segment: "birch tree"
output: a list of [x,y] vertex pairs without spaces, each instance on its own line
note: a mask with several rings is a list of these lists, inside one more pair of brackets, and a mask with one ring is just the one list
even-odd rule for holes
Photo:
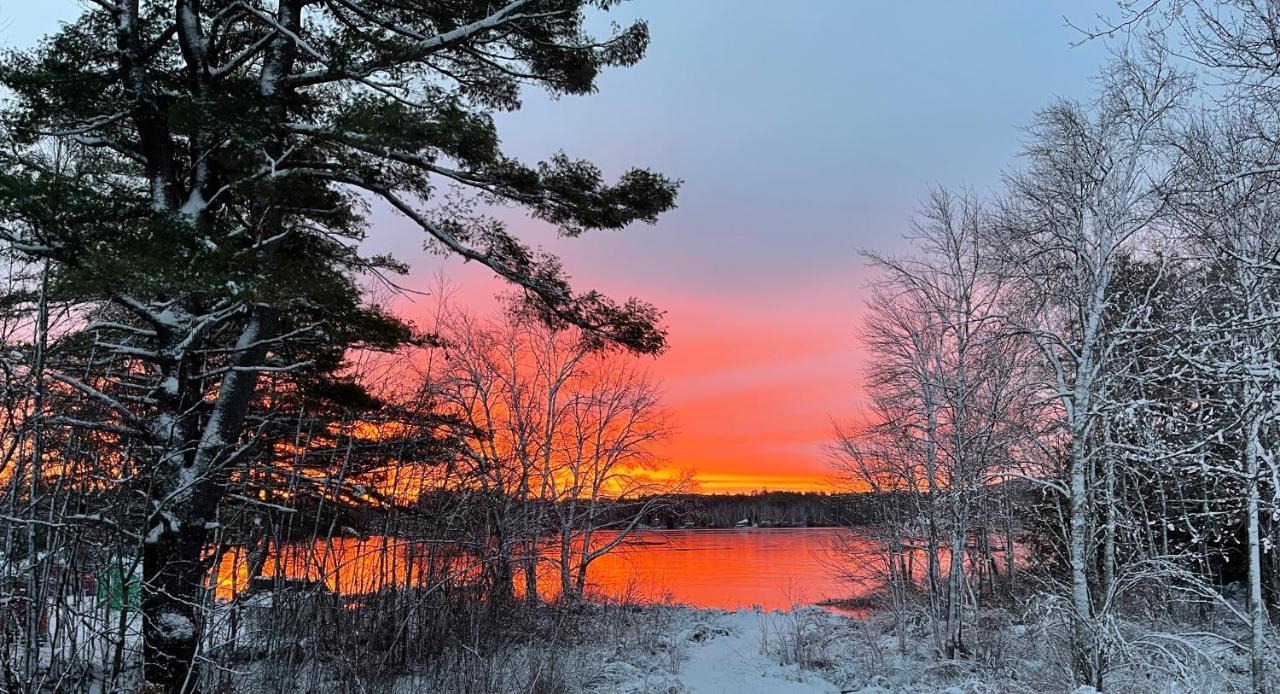
[[[874,423],[860,436],[842,435],[839,450],[864,487],[897,489],[916,497],[925,534],[926,579],[937,650],[950,659],[964,653],[963,634],[967,597],[973,593],[965,570],[971,547],[989,548],[991,519],[985,517],[990,481],[1002,479],[1019,445],[1025,443],[1036,394],[1026,381],[1025,341],[1008,331],[1001,319],[1004,285],[985,238],[988,218],[977,201],[938,190],[923,211],[912,238],[915,254],[899,258],[872,255],[873,267],[882,274],[863,333],[871,356],[866,389],[873,394]],[[914,451],[895,463],[879,450],[886,446]],[[984,559],[968,568],[985,571],[990,564]],[[889,466],[874,472],[867,461]]]
[[1275,435],[1280,357],[1275,348],[1280,335],[1280,263],[1279,207],[1275,174],[1260,167],[1260,162],[1280,161],[1272,146],[1249,136],[1250,126],[1230,122],[1221,126],[1198,120],[1180,141],[1182,155],[1178,219],[1192,253],[1204,258],[1206,309],[1202,321],[1186,328],[1186,337],[1179,346],[1179,357],[1230,397],[1230,418],[1202,434],[1204,438],[1229,436],[1237,442],[1237,460],[1214,466],[1213,474],[1238,479],[1244,488],[1243,514],[1246,536],[1248,622],[1254,691],[1266,689],[1265,655],[1269,622],[1263,595],[1264,554],[1276,553],[1264,531],[1269,515],[1272,523],[1280,506],[1280,469],[1276,464]]
[[1009,197],[996,240],[1008,260],[1002,272],[1012,279],[1011,295],[1022,297],[1022,305],[1010,307],[1009,323],[1032,340],[1042,357],[1046,387],[1059,404],[1061,430],[1068,443],[1064,494],[1069,505],[1069,553],[1073,670],[1077,682],[1101,688],[1105,671],[1090,573],[1094,520],[1091,499],[1091,472],[1099,461],[1098,426],[1104,406],[1110,356],[1125,332],[1121,326],[1105,329],[1103,320],[1112,299],[1109,293],[1117,265],[1144,232],[1150,232],[1162,213],[1160,141],[1162,129],[1186,95],[1187,82],[1168,66],[1125,59],[1117,62],[1105,75],[1102,94],[1092,106],[1062,101],[1041,112],[1032,125],[1025,170],[1011,176]]

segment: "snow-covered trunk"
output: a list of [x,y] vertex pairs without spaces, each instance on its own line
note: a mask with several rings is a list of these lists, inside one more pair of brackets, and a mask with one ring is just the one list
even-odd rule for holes
[[953,332],[955,357],[952,392],[951,432],[952,436],[951,469],[949,479],[952,503],[947,609],[946,657],[954,658],[963,652],[962,635],[966,548],[968,533],[968,502],[967,491],[972,483],[970,469],[972,465],[969,432],[971,411],[969,379],[973,377],[970,356],[970,321],[974,319],[971,295],[974,286],[961,261],[964,248],[960,243],[951,243],[946,245],[952,256],[947,260],[951,270],[948,278],[953,286],[950,300],[953,304],[946,307],[943,318]]
[[1006,565],[1006,582],[1010,596],[1015,593],[1016,587],[1016,557],[1014,549],[1015,534],[1014,529],[1014,511],[1008,482],[1001,485],[1006,508],[1005,512],[1004,545],[1005,552],[1004,557]]
[[[962,611],[964,596],[964,567],[967,536],[965,498],[965,491],[969,482],[966,468],[968,464],[965,433],[967,423],[966,380],[969,375],[966,371],[966,323],[967,317],[962,307],[953,314],[945,317],[957,335],[955,346],[956,356],[955,371],[951,376],[954,390],[950,416],[952,433],[951,468],[948,481],[951,502],[950,517],[949,559],[946,602],[946,629],[944,651],[946,658],[954,658],[963,651],[961,639]],[[958,274],[953,278],[957,281],[962,277]]]
[[962,488],[951,491],[956,500],[949,548],[950,554],[947,599],[945,656],[950,659],[963,652],[962,633],[964,589],[964,568],[966,529],[963,493]]
[[[201,398],[193,380],[170,374],[161,401],[161,413],[156,417],[155,433],[167,440],[157,453],[149,491],[149,514],[143,550],[142,607],[146,682],[166,693],[192,692],[198,681],[197,652],[202,624],[200,609],[205,601],[204,578],[207,568],[203,556],[228,480],[229,452],[238,440],[260,373],[251,367],[262,363],[275,325],[269,312],[250,317],[239,336],[233,367],[220,380],[215,403],[203,426],[196,426],[189,404]],[[169,352],[180,358],[180,348],[170,345]],[[185,337],[186,331],[179,331],[175,338]]]
[[[1071,596],[1073,616],[1072,653],[1076,682],[1102,689],[1102,665],[1096,637],[1096,628],[1088,576],[1090,520],[1091,509],[1088,484],[1090,458],[1089,415],[1093,405],[1095,357],[1099,350],[1097,344],[1108,274],[1104,271],[1095,283],[1079,348],[1067,416],[1070,435],[1069,478],[1070,524],[1069,558],[1071,577]],[[1106,257],[1105,247],[1102,256]]]
[[142,598],[145,674],[148,683],[167,693],[193,692],[199,675],[196,663],[198,642],[202,624],[199,611],[205,571],[200,556],[206,541],[206,532],[189,517],[190,525],[184,524],[175,513],[169,529],[156,534],[144,545]]
[[1253,691],[1258,694],[1266,691],[1264,652],[1265,646],[1265,627],[1267,616],[1262,595],[1260,513],[1260,418],[1255,415],[1250,418],[1247,427],[1246,456],[1247,507],[1248,562],[1250,643],[1250,659]]
[[[1263,598],[1260,495],[1262,458],[1265,454],[1262,431],[1267,385],[1257,379],[1254,373],[1246,373],[1243,397],[1249,417],[1245,423],[1244,480],[1246,484],[1246,515],[1248,554],[1248,611],[1250,634],[1250,662],[1252,689],[1257,694],[1267,691],[1264,654],[1266,646],[1265,631],[1268,616]],[[1270,314],[1266,293],[1266,278],[1260,275],[1254,267],[1237,274],[1245,302],[1244,310],[1248,326],[1255,326]],[[1248,371],[1267,371],[1275,368],[1273,354],[1265,345],[1272,344],[1267,328],[1253,328],[1245,334]],[[1243,256],[1254,258],[1265,257],[1260,242],[1244,243]]]
[[888,543],[889,549],[887,558],[889,583],[889,590],[895,623],[895,631],[899,654],[905,655],[908,651],[908,627],[907,622],[910,594],[906,588],[910,585],[912,580],[906,554],[909,549],[904,545],[900,527],[890,527],[892,535]]
[[1113,232],[1104,221],[1100,226],[1092,272],[1082,272],[1085,268],[1077,266],[1077,274],[1092,278],[1089,294],[1082,295],[1082,330],[1072,377],[1074,382],[1068,396],[1067,415],[1071,446],[1069,462],[1070,530],[1069,560],[1071,571],[1071,596],[1074,622],[1072,639],[1073,665],[1077,684],[1086,684],[1102,690],[1104,670],[1088,576],[1091,524],[1091,507],[1089,491],[1089,474],[1092,456],[1090,431],[1100,383],[1096,377],[1104,351],[1102,330],[1103,316],[1108,300],[1107,291],[1112,275],[1111,258],[1114,247]]
[[1111,425],[1107,422],[1103,422],[1104,445],[1103,456],[1105,488],[1104,489],[1105,497],[1103,502],[1105,510],[1104,539],[1101,589],[1104,596],[1110,596],[1115,584],[1115,558],[1117,525],[1116,492],[1116,467],[1111,446]]
[[1093,631],[1092,609],[1087,572],[1088,494],[1086,479],[1086,458],[1083,448],[1086,443],[1073,435],[1070,463],[1070,533],[1069,556],[1071,575],[1071,591],[1074,622],[1072,640],[1073,662],[1077,682],[1085,683],[1096,686],[1101,684]]
[[[198,655],[206,568],[204,554],[227,485],[228,471],[259,377],[260,369],[276,331],[275,312],[260,306],[251,310],[234,349],[228,352],[229,367],[213,389],[201,373],[199,342],[211,331],[192,316],[202,313],[199,303],[181,296],[152,297],[160,313],[142,310],[155,325],[161,378],[147,426],[151,449],[146,456],[148,506],[142,556],[142,600],[144,671],[148,689],[170,693],[190,692],[199,684]],[[201,159],[192,175],[190,197],[183,205],[177,200],[181,186],[174,159],[175,146],[169,123],[168,97],[159,98],[147,79],[138,2],[119,2],[113,12],[116,25],[117,52],[127,94],[135,102],[130,109],[151,189],[152,207],[166,219],[181,219],[183,225],[173,231],[179,236],[202,228],[205,189],[213,177],[211,160]],[[282,79],[292,68],[297,49],[292,33],[300,27],[301,3],[296,0],[280,0],[275,20],[284,29],[270,44],[262,61],[260,90],[268,116],[278,123],[286,121],[288,94]],[[176,5],[177,31],[194,100],[203,105],[208,77],[200,5],[182,0]],[[258,220],[270,238],[278,233],[284,217],[270,191],[257,202]],[[287,144],[281,141],[267,146],[269,156],[278,157]],[[207,133],[200,131],[193,144],[199,148],[208,146]]]
[[940,652],[946,650],[945,639],[939,617],[941,611],[940,596],[942,591],[940,554],[941,542],[939,531],[939,514],[937,509],[940,486],[938,480],[938,447],[937,443],[938,411],[931,384],[925,382],[923,392],[926,415],[925,450],[926,479],[928,488],[926,565],[927,587],[930,605],[930,619],[936,648]]

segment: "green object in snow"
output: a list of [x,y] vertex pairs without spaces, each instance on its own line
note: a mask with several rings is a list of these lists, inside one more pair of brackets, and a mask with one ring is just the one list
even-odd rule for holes
[[130,608],[136,608],[140,605],[139,596],[139,581],[136,577],[130,576],[126,577],[124,571],[118,567],[112,567],[98,576],[97,587],[97,596],[100,602],[106,603],[110,609],[119,610],[126,605]]

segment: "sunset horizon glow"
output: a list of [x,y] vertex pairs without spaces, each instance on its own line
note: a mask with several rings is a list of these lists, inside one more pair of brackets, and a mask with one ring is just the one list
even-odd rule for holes
[[[529,244],[560,256],[578,291],[596,289],[617,300],[634,296],[664,309],[670,349],[648,364],[662,384],[677,431],[658,453],[673,467],[693,470],[704,493],[728,493],[764,490],[835,491],[824,449],[834,438],[834,424],[856,417],[862,400],[856,331],[869,278],[857,250],[902,251],[912,215],[933,184],[989,191],[1021,150],[1022,125],[1053,96],[1085,98],[1107,52],[1098,42],[1069,47],[1078,38],[1063,17],[1086,19],[1115,6],[1108,0],[1037,3],[995,0],[978,12],[959,4],[937,4],[922,12],[899,3],[802,3],[783,12],[763,2],[650,0],[623,4],[596,18],[603,23],[647,19],[653,43],[636,66],[605,71],[591,96],[554,98],[526,89],[519,112],[495,114],[505,151],[531,164],[561,151],[596,162],[609,180],[635,165],[684,180],[677,205],[655,224],[567,239],[510,209],[498,215]],[[414,224],[374,205],[366,251],[392,254],[412,268],[394,305],[410,318],[423,320],[433,299],[427,294],[441,272],[457,285],[463,306],[481,314],[493,307],[493,294],[510,289],[483,267],[431,254]],[[62,1],[0,10],[0,37],[23,47],[81,11],[75,2]]]
[[[599,93],[585,99],[549,99],[531,91],[520,113],[497,119],[505,147],[528,161],[544,159],[559,150],[593,159],[609,177],[631,166],[647,167],[684,180],[676,208],[656,223],[567,239],[511,209],[496,214],[533,245],[561,257],[577,291],[598,290],[619,301],[634,296],[662,309],[670,347],[647,364],[661,382],[677,431],[658,453],[673,467],[693,470],[703,493],[732,493],[764,490],[839,491],[826,455],[837,425],[857,418],[863,401],[857,332],[870,280],[859,250],[893,253],[905,250],[911,219],[932,185],[994,187],[1021,149],[1021,129],[1046,99],[1041,84],[1051,79],[1061,96],[1086,95],[1105,52],[1097,45],[1066,49],[1073,36],[1060,19],[1068,11],[1086,14],[1095,8],[1065,3],[1058,14],[1010,0],[993,3],[983,14],[945,5],[909,17],[891,6],[853,3],[803,5],[790,12],[727,12],[714,1],[691,5],[662,0],[620,6],[618,20],[644,16],[655,36],[646,58],[634,67],[602,74]],[[494,295],[510,289],[481,266],[427,254],[410,223],[375,208],[370,242],[413,266],[407,288],[427,292],[441,273],[456,286],[459,304],[480,314],[495,308]],[[406,295],[396,304],[410,317],[426,315],[433,298]],[[738,40],[792,48],[746,55],[732,50]],[[876,69],[886,54],[903,56],[902,69],[890,74]],[[759,91],[760,79],[773,80],[780,94]],[[837,40],[847,30],[859,41]]]

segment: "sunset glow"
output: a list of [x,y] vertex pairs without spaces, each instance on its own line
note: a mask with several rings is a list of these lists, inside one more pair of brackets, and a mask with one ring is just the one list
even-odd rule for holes
[[[635,296],[664,310],[670,348],[649,365],[661,380],[677,430],[662,452],[668,465],[693,469],[704,492],[831,488],[824,448],[833,438],[833,422],[858,416],[862,366],[856,336],[869,278],[859,249],[897,252],[930,182],[958,180],[979,189],[999,184],[1000,172],[1021,148],[1019,125],[1041,104],[1047,75],[1061,96],[1086,94],[1103,49],[1096,45],[1050,51],[1064,42],[1060,14],[1022,3],[1003,3],[987,16],[942,6],[904,23],[886,3],[836,3],[823,12],[807,4],[762,25],[717,3],[656,3],[615,8],[619,21],[633,11],[669,33],[655,41],[641,69],[602,74],[601,91],[587,99],[547,99],[532,91],[517,118],[498,115],[506,147],[527,159],[544,158],[558,150],[591,156],[609,176],[638,163],[685,179],[678,206],[652,227],[640,223],[621,233],[601,231],[566,240],[517,210],[499,210],[498,217],[534,245],[561,257],[578,290],[595,289],[617,299]],[[455,286],[459,303],[482,312],[505,286],[481,266],[424,253],[421,234],[406,218],[375,209],[369,244],[409,262],[414,271],[403,284],[418,294],[399,297],[395,306],[427,323],[439,274]],[[877,27],[848,48],[837,42],[811,45],[816,54],[782,48],[744,56],[733,45],[744,40],[777,47],[789,37],[804,45],[814,26]],[[873,67],[908,45],[907,77]],[[1099,3],[1072,7],[1087,16],[1107,4]],[[763,78],[783,93],[759,89]],[[937,95],[945,95],[946,109],[936,111]],[[970,79],[980,74],[1000,74],[1000,79]]]
[[[846,286],[840,272],[798,284],[784,293],[748,292],[735,298],[710,289],[682,296],[652,290],[643,296],[665,310],[670,347],[658,358],[641,357],[641,363],[658,378],[676,430],[656,451],[672,475],[691,470],[698,489],[705,493],[734,493],[764,490],[835,491],[825,451],[833,436],[832,419],[843,420],[856,411],[861,396],[853,330],[861,310],[859,294]],[[497,311],[495,296],[504,286],[475,267],[447,265],[450,300],[482,311]],[[396,305],[424,325],[430,325],[434,297],[400,298]],[[729,312],[725,306],[740,302],[751,306],[749,314]],[[439,279],[423,272],[420,281],[426,288]],[[830,320],[812,320],[812,314],[833,316]]]
[[982,3],[812,0],[53,0],[0,3],[0,655],[4,692],[575,694],[829,694],[833,692],[1280,692],[1280,71],[1280,0],[988,0]]

